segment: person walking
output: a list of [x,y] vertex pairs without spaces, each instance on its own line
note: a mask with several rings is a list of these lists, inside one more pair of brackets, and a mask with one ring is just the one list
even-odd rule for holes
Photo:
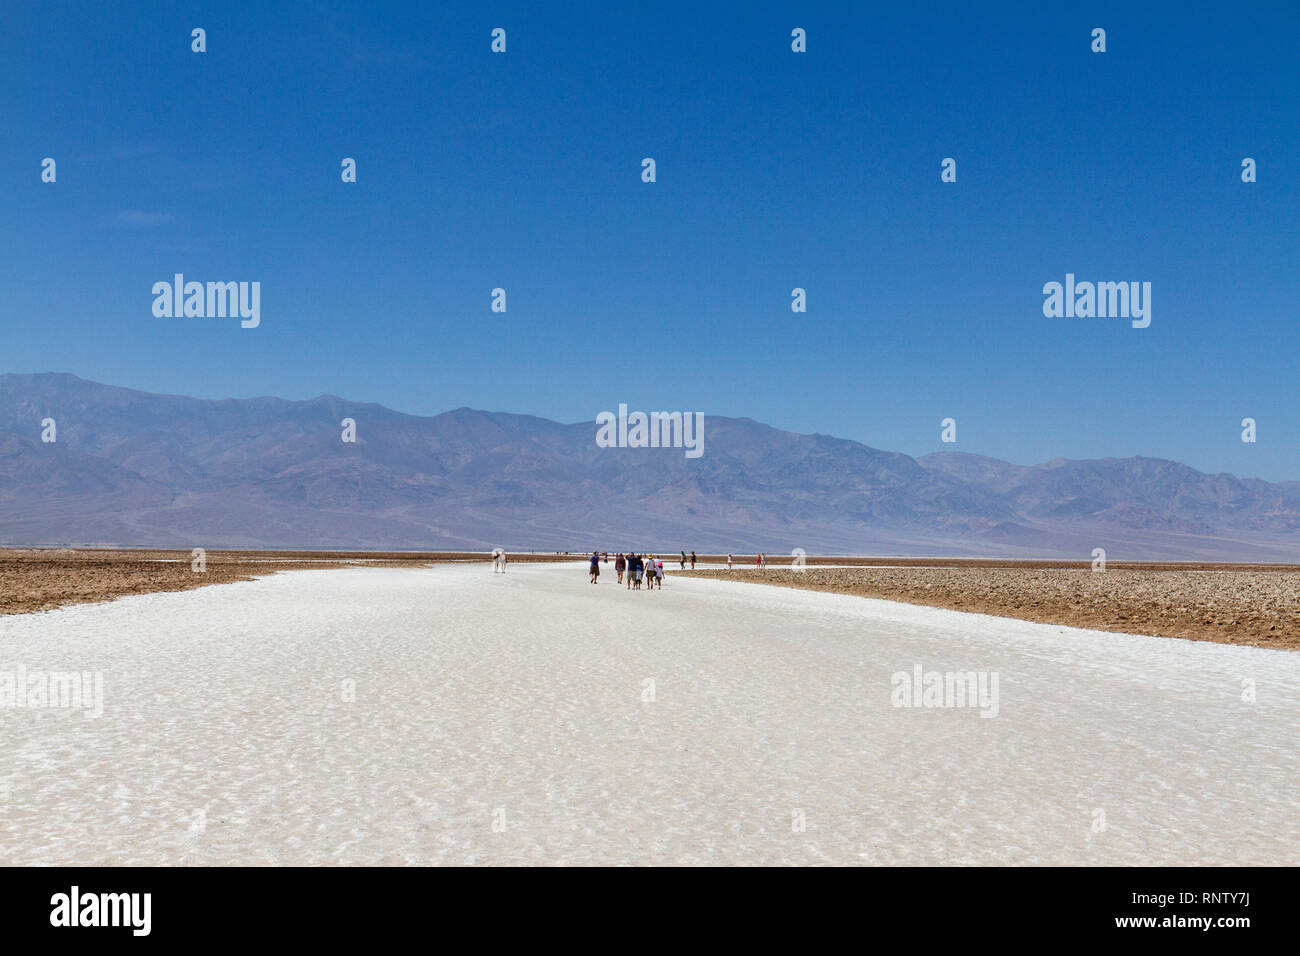
[[617,583],[621,585],[623,581],[624,572],[626,568],[626,563],[623,553],[619,552],[616,556],[614,567],[617,575]]
[[659,590],[662,590],[662,586],[664,575],[664,566],[662,560],[656,560],[655,565],[655,575],[656,585]]
[[734,557],[732,553],[728,553],[727,560],[727,567],[730,572],[732,568]]
[[589,564],[589,570],[590,580],[593,584],[598,583],[598,579],[600,571],[600,556],[598,552],[593,551]]
[[697,558],[696,554],[693,550],[690,555],[690,559],[691,569],[694,570]]
[[684,549],[681,553],[680,569],[685,570],[686,563],[687,559]]

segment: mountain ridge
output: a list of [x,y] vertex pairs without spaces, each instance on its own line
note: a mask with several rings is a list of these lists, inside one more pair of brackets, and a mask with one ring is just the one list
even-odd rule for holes
[[[1300,483],[1210,475],[1177,462],[1153,458],[1060,459],[1026,467],[969,452],[941,451],[916,458],[830,435],[788,432],[750,419],[707,415],[703,457],[687,460],[680,449],[598,448],[594,421],[566,424],[531,415],[460,408],[425,417],[329,394],[298,401],[273,397],[209,399],[157,394],[89,381],[68,373],[0,374],[0,544],[267,548],[271,547],[574,550],[587,548],[835,553],[955,554],[1086,558],[1099,546],[1115,559],[1292,561],[1300,541]],[[41,443],[41,421],[50,416],[57,422],[57,442]],[[341,441],[344,417],[356,419],[357,443]]]

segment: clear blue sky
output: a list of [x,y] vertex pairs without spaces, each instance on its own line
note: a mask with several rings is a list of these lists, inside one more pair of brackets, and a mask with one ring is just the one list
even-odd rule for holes
[[[337,394],[426,415],[464,405],[579,422],[618,405],[749,417],[791,430],[828,433],[914,454],[954,448],[1029,463],[1056,457],[1159,456],[1246,476],[1300,480],[1300,298],[1300,4],[1070,4],[1063,14],[997,3],[868,5],[696,5],[357,3],[54,3],[8,5],[0,38],[0,198],[7,249],[0,259],[2,371],[66,371],[112,384],[205,397]],[[250,331],[227,319],[155,319],[150,287],[180,271],[192,280],[260,280],[263,324]],[[1152,326],[1136,331],[1125,320],[1044,318],[1042,285],[1070,272],[1082,279],[1151,281]],[[941,446],[939,421],[957,418],[959,443]],[[1258,419],[1259,443],[1241,443],[1239,421]],[[940,159],[958,160],[958,183],[940,183]],[[340,182],[342,157],[358,159],[358,183]],[[508,313],[489,312],[490,290],[507,289]],[[793,287],[808,289],[808,313],[789,311]],[[807,29],[808,53],[790,52],[791,28]],[[56,158],[58,183],[40,183],[40,161]],[[208,52],[190,52],[190,29],[206,28]],[[491,29],[507,29],[507,53],[489,52]],[[1240,161],[1256,158],[1259,182],[1241,183]],[[659,181],[641,183],[640,160],[655,157]],[[1107,53],[1090,52],[1090,30],[1107,29]]]

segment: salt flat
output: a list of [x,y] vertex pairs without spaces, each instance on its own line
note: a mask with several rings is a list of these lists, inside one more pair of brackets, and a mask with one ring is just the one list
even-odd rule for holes
[[[1299,864],[1300,653],[1086,631],[836,595],[670,575],[661,593],[627,592],[608,572],[592,587],[582,565],[513,565],[504,577],[484,565],[291,571],[263,579],[0,618],[0,669],[103,671],[104,716],[50,708],[0,709],[0,864],[647,864]],[[991,672],[1000,678],[997,717],[969,708],[905,708],[891,705],[891,674],[924,670]],[[1255,702],[1243,701],[1244,680],[1254,680]]]

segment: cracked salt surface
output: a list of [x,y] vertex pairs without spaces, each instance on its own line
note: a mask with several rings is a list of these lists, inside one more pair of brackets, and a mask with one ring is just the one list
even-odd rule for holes
[[[519,564],[496,576],[487,564],[284,572],[263,579],[0,618],[0,669],[104,671],[104,714],[97,720],[67,709],[0,709],[0,864],[384,864],[473,863],[1300,864],[1296,743],[1300,736],[1300,653],[1094,632],[837,595],[669,575],[661,592],[628,592],[607,575],[591,586],[583,564]],[[999,716],[981,719],[978,710],[891,707],[891,674],[924,669],[998,673]],[[1257,702],[1242,702],[1242,680],[1255,680]]]

